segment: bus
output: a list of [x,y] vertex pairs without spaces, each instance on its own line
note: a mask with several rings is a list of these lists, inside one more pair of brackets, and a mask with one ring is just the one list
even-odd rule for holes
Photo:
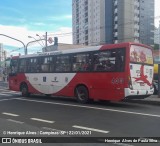
[[152,49],[148,46],[142,44],[127,42],[128,43],[112,44],[75,49],[63,50],[20,56],[16,56],[12,57],[11,61],[9,79],[9,89],[15,91],[21,91],[22,96],[28,97],[31,94],[43,94],[49,96],[56,96],[75,97],[79,103],[86,103],[91,100],[119,101],[130,98],[144,98],[154,93],[153,84],[153,56]]

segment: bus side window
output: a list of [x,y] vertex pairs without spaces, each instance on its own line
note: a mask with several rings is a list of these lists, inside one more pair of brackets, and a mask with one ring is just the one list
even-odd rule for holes
[[100,64],[99,57],[99,53],[95,53],[93,56],[93,59],[94,69],[92,70],[97,71],[98,71],[100,66],[102,66]]
[[109,72],[113,71],[111,72],[115,71],[115,57],[114,55],[115,51],[109,50],[105,51],[97,52],[93,55],[93,57],[94,71],[104,71]]
[[70,58],[70,56],[68,55],[63,55],[61,56],[57,56],[56,61],[56,66],[55,71],[58,72],[69,72],[71,67]]
[[40,68],[42,72],[49,72],[49,57],[43,57],[42,60],[41,68]]
[[117,71],[124,71],[124,49],[119,49],[121,50],[117,50],[116,57],[116,67]]
[[104,61],[103,58],[101,51],[100,53],[96,52],[94,55],[93,59],[94,61],[93,60],[94,67],[94,71],[104,71],[105,69],[105,65],[104,67],[105,63],[105,59]]
[[73,61],[72,70],[75,71],[85,71],[83,72],[88,71],[89,71],[91,67],[91,61],[90,54],[88,53],[83,53],[79,54],[73,55]]
[[37,72],[37,60],[39,59],[35,58],[30,58],[28,61],[28,63],[27,72],[31,72],[32,73]]

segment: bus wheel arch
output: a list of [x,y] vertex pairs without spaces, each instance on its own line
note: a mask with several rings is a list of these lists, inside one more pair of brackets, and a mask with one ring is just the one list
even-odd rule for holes
[[28,85],[24,82],[23,81],[20,85],[21,96],[22,95],[24,97],[28,97],[30,94],[28,90]]
[[83,103],[88,103],[90,99],[89,96],[89,91],[87,86],[83,84],[80,84],[76,86],[74,92],[76,98],[78,102]]

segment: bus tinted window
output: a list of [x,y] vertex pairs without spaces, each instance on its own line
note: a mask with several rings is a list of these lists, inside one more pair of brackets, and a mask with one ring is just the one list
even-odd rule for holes
[[77,54],[73,55],[73,61],[72,70],[75,71],[89,71],[91,66],[91,61],[90,54],[88,53],[80,53],[82,54]]
[[64,55],[62,56],[57,56],[56,59],[56,66],[55,71],[58,72],[69,72],[71,67],[70,58],[70,56],[68,55]]
[[11,68],[10,72],[11,76],[12,74],[16,74],[18,69],[17,67],[18,65],[18,60],[16,59],[12,59],[14,60],[11,60],[10,66]]
[[125,56],[124,58],[125,54],[125,49],[120,49],[116,50],[116,70],[120,72],[124,71],[125,63]]
[[36,68],[40,65],[38,64],[39,62],[39,58],[30,58],[28,59],[28,63],[27,67],[28,65],[27,72],[32,72],[30,73],[37,72],[38,72],[38,68]]
[[19,72],[23,73],[27,71],[27,59],[20,59],[19,62]]
[[47,57],[43,57],[42,60],[41,68],[41,72],[53,72],[54,70],[54,66],[53,57],[49,57],[51,56]]
[[93,57],[94,71],[115,71],[115,67],[116,55],[115,57],[116,52],[114,51],[104,51],[102,52],[98,52],[94,53]]

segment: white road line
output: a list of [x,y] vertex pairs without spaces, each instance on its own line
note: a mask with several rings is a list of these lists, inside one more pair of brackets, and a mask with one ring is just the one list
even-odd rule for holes
[[0,94],[21,94],[18,92],[1,92]]
[[3,112],[2,114],[12,116],[16,117],[20,115],[18,115],[16,114]]
[[109,133],[109,131],[101,130],[93,128],[84,127],[82,126],[75,125],[71,127],[81,129],[88,130],[102,133]]
[[6,94],[0,93],[0,95],[4,96],[8,96],[10,94]]
[[8,90],[9,92],[14,93],[20,93],[22,92],[16,91]]
[[47,127],[42,127],[43,129],[53,131],[62,132],[63,130],[54,129]]
[[[56,131],[58,129],[54,129],[46,127],[42,127],[43,129],[52,131]],[[59,129],[59,131],[60,131],[60,130]]]
[[31,120],[38,121],[42,122],[51,123],[51,124],[55,122],[54,121],[44,120],[45,119],[34,118],[30,118]]
[[17,98],[11,98],[9,99],[1,99],[0,102],[3,101],[12,100],[19,99]]
[[160,118],[160,115],[149,114],[145,113],[141,113],[128,111],[118,110],[113,109],[101,108],[89,106],[76,105],[72,104],[57,103],[55,102],[48,102],[36,100],[32,100],[21,98],[17,98],[17,100],[22,100],[31,102],[35,102],[49,104],[59,105],[66,106],[76,107],[81,108],[81,107],[89,109],[101,110],[105,111],[109,111],[122,113],[131,114],[144,116],[155,117]]
[[10,119],[6,119],[9,121],[20,124],[23,124],[24,122],[14,120]]
[[121,146],[135,146],[133,145],[123,143],[113,143],[113,144]]

